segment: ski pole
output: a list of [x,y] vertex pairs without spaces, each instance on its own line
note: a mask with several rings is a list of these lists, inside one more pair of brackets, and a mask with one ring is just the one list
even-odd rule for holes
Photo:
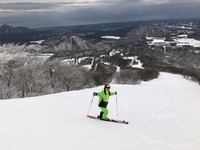
[[117,115],[118,117],[118,105],[117,94],[116,96],[116,103]]
[[[93,96],[91,101],[87,115],[89,114],[91,106],[93,102],[94,96]],[[87,116],[86,115],[86,117],[87,117]]]

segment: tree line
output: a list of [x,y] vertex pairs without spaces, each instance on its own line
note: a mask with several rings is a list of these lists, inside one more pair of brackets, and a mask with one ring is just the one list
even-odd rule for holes
[[1,87],[0,94],[0,99],[22,98],[26,97],[43,95],[72,90],[78,90],[80,89],[94,86],[94,83],[88,73],[88,70],[82,67],[73,65],[67,65],[58,60],[55,60],[43,62],[40,59],[28,57],[29,58],[12,59],[6,62],[1,64],[0,71],[0,83]]
[[7,61],[1,62],[0,67],[0,83],[1,87],[0,94],[0,99],[24,98],[25,97],[37,96],[50,94],[67,91],[78,90],[92,87],[101,85],[112,82],[119,84],[139,84],[141,80],[147,81],[158,77],[159,72],[155,70],[144,69],[132,68],[123,68],[120,72],[116,72],[116,67],[111,65],[106,65],[101,63],[97,63],[92,65],[91,69],[85,68],[81,66],[77,65],[68,65],[62,61],[58,59],[50,60],[45,61],[40,58],[31,56],[24,57],[19,57],[13,58]]

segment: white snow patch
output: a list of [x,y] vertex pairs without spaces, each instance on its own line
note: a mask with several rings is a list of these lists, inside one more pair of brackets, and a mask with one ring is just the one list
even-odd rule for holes
[[40,40],[36,41],[30,41],[30,43],[35,43],[40,44],[45,40]]
[[[140,68],[145,69],[141,66],[143,65],[139,59],[138,60],[138,56],[134,56],[130,57],[124,57],[124,59],[130,59],[131,61],[132,62],[128,65],[135,68]],[[137,64],[134,64],[135,61]]]
[[200,47],[200,41],[190,38],[178,38],[174,41],[177,42],[177,46],[182,46],[186,45],[196,47]]
[[109,54],[109,56],[113,56],[117,54],[121,53],[120,50],[117,50],[113,49]]
[[122,37],[116,36],[101,36],[101,38],[110,39],[116,39],[117,40],[121,38]]

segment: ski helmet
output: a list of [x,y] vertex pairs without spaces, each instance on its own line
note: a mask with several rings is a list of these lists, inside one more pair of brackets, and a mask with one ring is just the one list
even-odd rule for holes
[[105,84],[104,89],[107,88],[111,88],[111,87],[109,84]]

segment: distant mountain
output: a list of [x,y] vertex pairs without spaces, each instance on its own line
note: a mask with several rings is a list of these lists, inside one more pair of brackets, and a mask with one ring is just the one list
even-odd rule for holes
[[63,36],[55,36],[57,37],[53,37],[48,39],[41,43],[42,47],[43,45],[43,49],[42,51],[48,52],[65,51],[77,51],[81,50],[82,51],[86,50],[95,49],[95,47],[91,43],[87,41],[82,39],[82,38],[75,36],[69,36],[71,37]]
[[81,50],[79,49],[84,50],[86,50],[94,48],[91,43],[88,42],[77,36],[71,36],[69,37],[65,36],[62,36],[58,37],[53,37],[46,40],[42,43],[42,45],[51,46],[51,47],[56,46],[58,46],[58,50],[59,48],[59,44],[61,49],[63,44],[63,46],[64,46],[66,50],[74,50],[72,49]]
[[[124,42],[113,39],[114,40],[104,40],[96,42],[92,41],[76,36],[55,36],[45,40],[40,44],[32,44],[28,46],[26,51],[35,51],[35,52],[39,51],[43,53],[62,53],[63,55],[63,52],[66,53],[70,54],[73,53],[80,53],[78,54],[84,53],[87,51],[93,52],[95,56],[97,53],[101,53],[104,52],[104,54],[111,51],[113,48],[116,49],[121,48],[122,45],[123,47],[123,43]],[[66,57],[65,56],[65,55],[62,56]]]
[[31,29],[24,27],[12,27],[8,25],[4,25],[0,27],[0,42],[1,44],[6,43],[16,43],[23,44],[31,41],[42,40],[48,38],[52,35],[52,32],[50,31],[39,31],[32,29]]
[[19,34],[23,33],[32,32],[35,30],[24,27],[12,27],[8,25],[4,25],[0,27],[0,35],[8,35]]
[[132,38],[145,37],[166,37],[169,33],[167,29],[163,27],[154,25],[144,25],[146,26],[141,26],[138,28],[131,30],[127,35],[128,38]]

